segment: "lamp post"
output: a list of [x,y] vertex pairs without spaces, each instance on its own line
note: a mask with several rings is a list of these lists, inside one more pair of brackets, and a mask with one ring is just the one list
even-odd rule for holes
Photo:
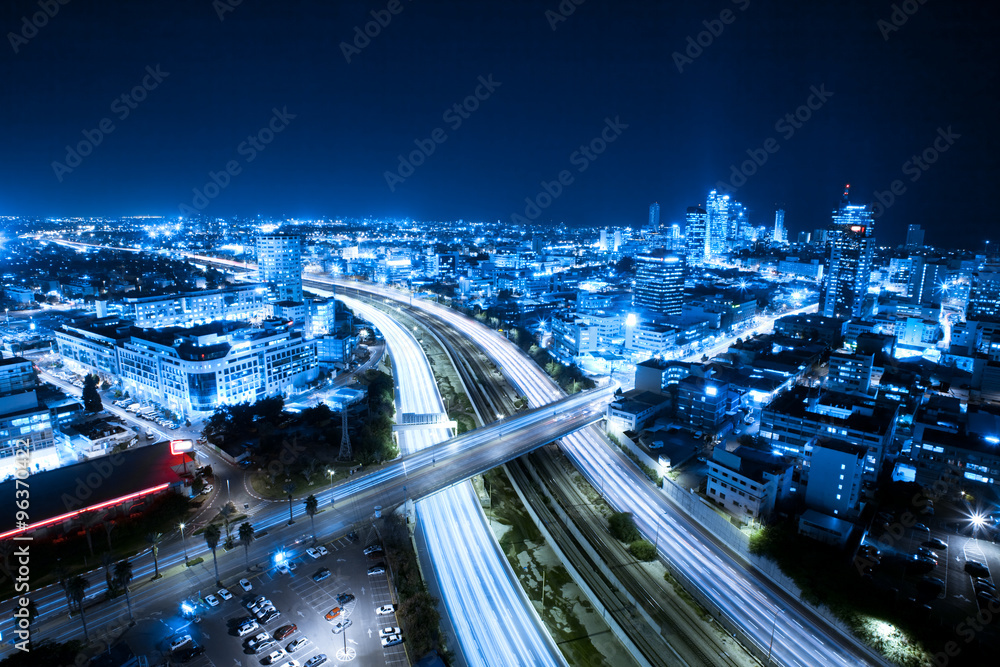
[[182,541],[182,547],[184,551],[185,566],[187,566],[188,556],[186,550],[186,542],[184,536],[184,530],[185,526],[184,522],[179,524],[180,533]]
[[328,469],[328,474],[330,478],[331,490],[331,498],[330,503],[332,508],[334,506],[333,483],[333,476],[335,471],[331,469]]
[[773,621],[768,653],[767,659],[765,663],[766,667],[770,665],[770,661],[771,657],[776,626],[776,622],[779,614],[784,612],[784,609],[776,608]]
[[[656,536],[654,546],[656,552],[658,555],[658,541],[660,523],[657,516],[656,529]],[[666,517],[666,512],[662,512],[662,516]]]

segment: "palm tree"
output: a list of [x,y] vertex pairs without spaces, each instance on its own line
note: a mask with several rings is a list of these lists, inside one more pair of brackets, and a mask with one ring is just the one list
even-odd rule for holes
[[88,546],[91,556],[95,555],[93,549],[91,532],[92,528],[101,522],[101,518],[95,514],[89,514],[82,517],[81,522],[84,528]]
[[126,559],[117,563],[114,568],[114,580],[117,586],[124,590],[130,617],[130,621],[134,621],[130,601],[129,590],[128,586],[133,578],[133,564]]
[[295,489],[295,485],[292,483],[286,483],[283,487],[284,492],[288,495],[289,507],[289,518],[288,525],[294,524],[294,521],[292,513],[292,494]]
[[313,539],[315,544],[316,539],[315,522],[314,517],[318,510],[318,501],[315,496],[311,494],[305,500],[305,510],[311,520],[313,532]]
[[248,570],[250,569],[248,557],[249,546],[251,545],[255,538],[255,531],[252,525],[248,522],[244,522],[240,526],[238,530],[239,537],[245,548],[246,561]]
[[203,534],[207,545],[212,552],[218,586],[222,585],[220,578],[219,579],[216,551],[221,535],[221,532],[219,528],[216,524],[209,524],[206,528]]
[[146,535],[146,542],[151,545],[151,549],[154,560],[154,575],[151,579],[155,580],[161,577],[158,571],[158,544],[162,541],[163,533],[153,532]]
[[116,523],[112,520],[109,519],[104,521],[103,525],[105,529],[106,533],[109,550],[109,552],[112,548],[111,534],[113,530],[116,526]]
[[107,588],[107,597],[111,598],[116,595],[115,588],[115,583],[112,577],[112,569],[114,562],[111,552],[104,552],[101,559],[105,572]]
[[89,583],[82,575],[75,575],[67,581],[67,589],[71,598],[79,611],[84,632],[85,643],[89,645],[89,638],[85,619],[83,603]]
[[231,501],[224,504],[220,510],[220,514],[222,515],[225,525],[226,538],[227,548],[228,548],[231,537],[230,528],[230,517],[236,514],[237,510],[235,504]]
[[69,573],[66,567],[61,564],[61,560],[57,558],[57,566],[54,572],[60,585],[63,589],[67,604],[68,609],[72,612],[72,602],[69,591],[68,585]]

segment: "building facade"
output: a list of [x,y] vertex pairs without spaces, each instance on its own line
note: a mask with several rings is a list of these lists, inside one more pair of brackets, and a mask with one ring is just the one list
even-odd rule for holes
[[276,301],[303,301],[302,280],[302,239],[299,235],[283,234],[270,234],[257,237],[257,257],[260,280],[270,286]]
[[684,261],[680,256],[662,249],[636,256],[637,273],[634,297],[635,305],[661,314],[677,316],[682,313],[684,281]]
[[147,328],[179,326],[192,326],[218,320],[250,320],[264,317],[269,298],[267,286],[261,283],[255,283],[210,290],[144,297],[126,297],[123,302],[123,315],[134,322],[136,326]]
[[833,223],[828,233],[828,267],[821,300],[821,314],[827,317],[850,318],[861,317],[870,282],[874,247],[874,221],[871,207],[866,205],[853,205],[847,202],[845,193],[845,200],[839,210],[833,213]]

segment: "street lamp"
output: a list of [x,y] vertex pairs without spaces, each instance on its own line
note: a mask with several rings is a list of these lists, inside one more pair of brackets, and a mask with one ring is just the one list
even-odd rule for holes
[[[656,553],[658,554],[658,541],[660,524],[658,520],[656,523],[656,536],[654,545]],[[667,512],[666,511],[662,512],[662,517],[666,517]]]
[[779,614],[784,612],[784,609],[776,608],[773,621],[768,653],[767,659],[765,665],[769,667],[773,647],[773,643],[776,626],[776,622]]
[[330,502],[332,508],[334,504],[333,485],[333,476],[335,471],[329,468],[327,471],[330,478],[331,488],[331,498]]
[[185,526],[184,522],[179,524],[180,533],[182,541],[182,545],[184,552],[185,567],[186,565],[187,567],[188,557],[186,550],[186,542],[184,538],[184,530]]

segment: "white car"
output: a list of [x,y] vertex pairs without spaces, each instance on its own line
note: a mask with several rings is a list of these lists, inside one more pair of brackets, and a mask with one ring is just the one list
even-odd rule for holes
[[380,638],[396,635],[400,634],[400,628],[396,627],[386,627],[379,630],[379,634]]
[[290,574],[290,570],[287,563],[281,563],[276,568],[279,573],[284,574]]
[[201,493],[201,495],[207,495],[213,492],[214,490],[214,485],[210,484],[206,486],[205,486]]
[[301,667],[299,662],[296,660],[290,660],[281,667]]
[[242,625],[237,628],[237,633],[239,637],[243,637],[253,632],[260,630],[260,626],[254,619],[248,623]]
[[391,635],[386,637],[381,638],[381,643],[383,647],[387,647],[396,645],[402,643],[403,639],[400,635]]
[[248,592],[252,590],[252,586],[250,582],[245,578],[239,580],[239,584],[243,591]]
[[262,664],[269,665],[275,663],[286,655],[283,649],[279,648],[268,654],[268,655],[261,659]]
[[309,548],[306,550],[306,554],[310,556],[310,557],[314,559],[318,559],[321,555],[317,549],[313,548]]
[[340,622],[339,622],[333,627],[332,631],[334,634],[338,634],[342,632],[352,625],[352,619],[346,619]]
[[392,604],[388,604],[376,608],[375,613],[378,615],[389,615],[395,613],[395,606]]
[[191,635],[183,635],[171,641],[170,646],[170,651],[175,651],[187,644],[193,641]]
[[210,607],[215,607],[220,604],[220,600],[214,595],[210,595],[206,596],[205,601]]
[[261,595],[249,602],[246,602],[244,606],[248,608],[248,609],[253,606],[267,600],[266,596]]
[[272,638],[267,631],[262,631],[249,640],[247,642],[247,646],[252,649],[266,641]]
[[218,596],[223,600],[227,601],[233,598],[232,593],[227,589],[222,588],[217,592]]
[[324,556],[329,554],[329,552],[327,548],[321,545],[316,548],[321,556]]

